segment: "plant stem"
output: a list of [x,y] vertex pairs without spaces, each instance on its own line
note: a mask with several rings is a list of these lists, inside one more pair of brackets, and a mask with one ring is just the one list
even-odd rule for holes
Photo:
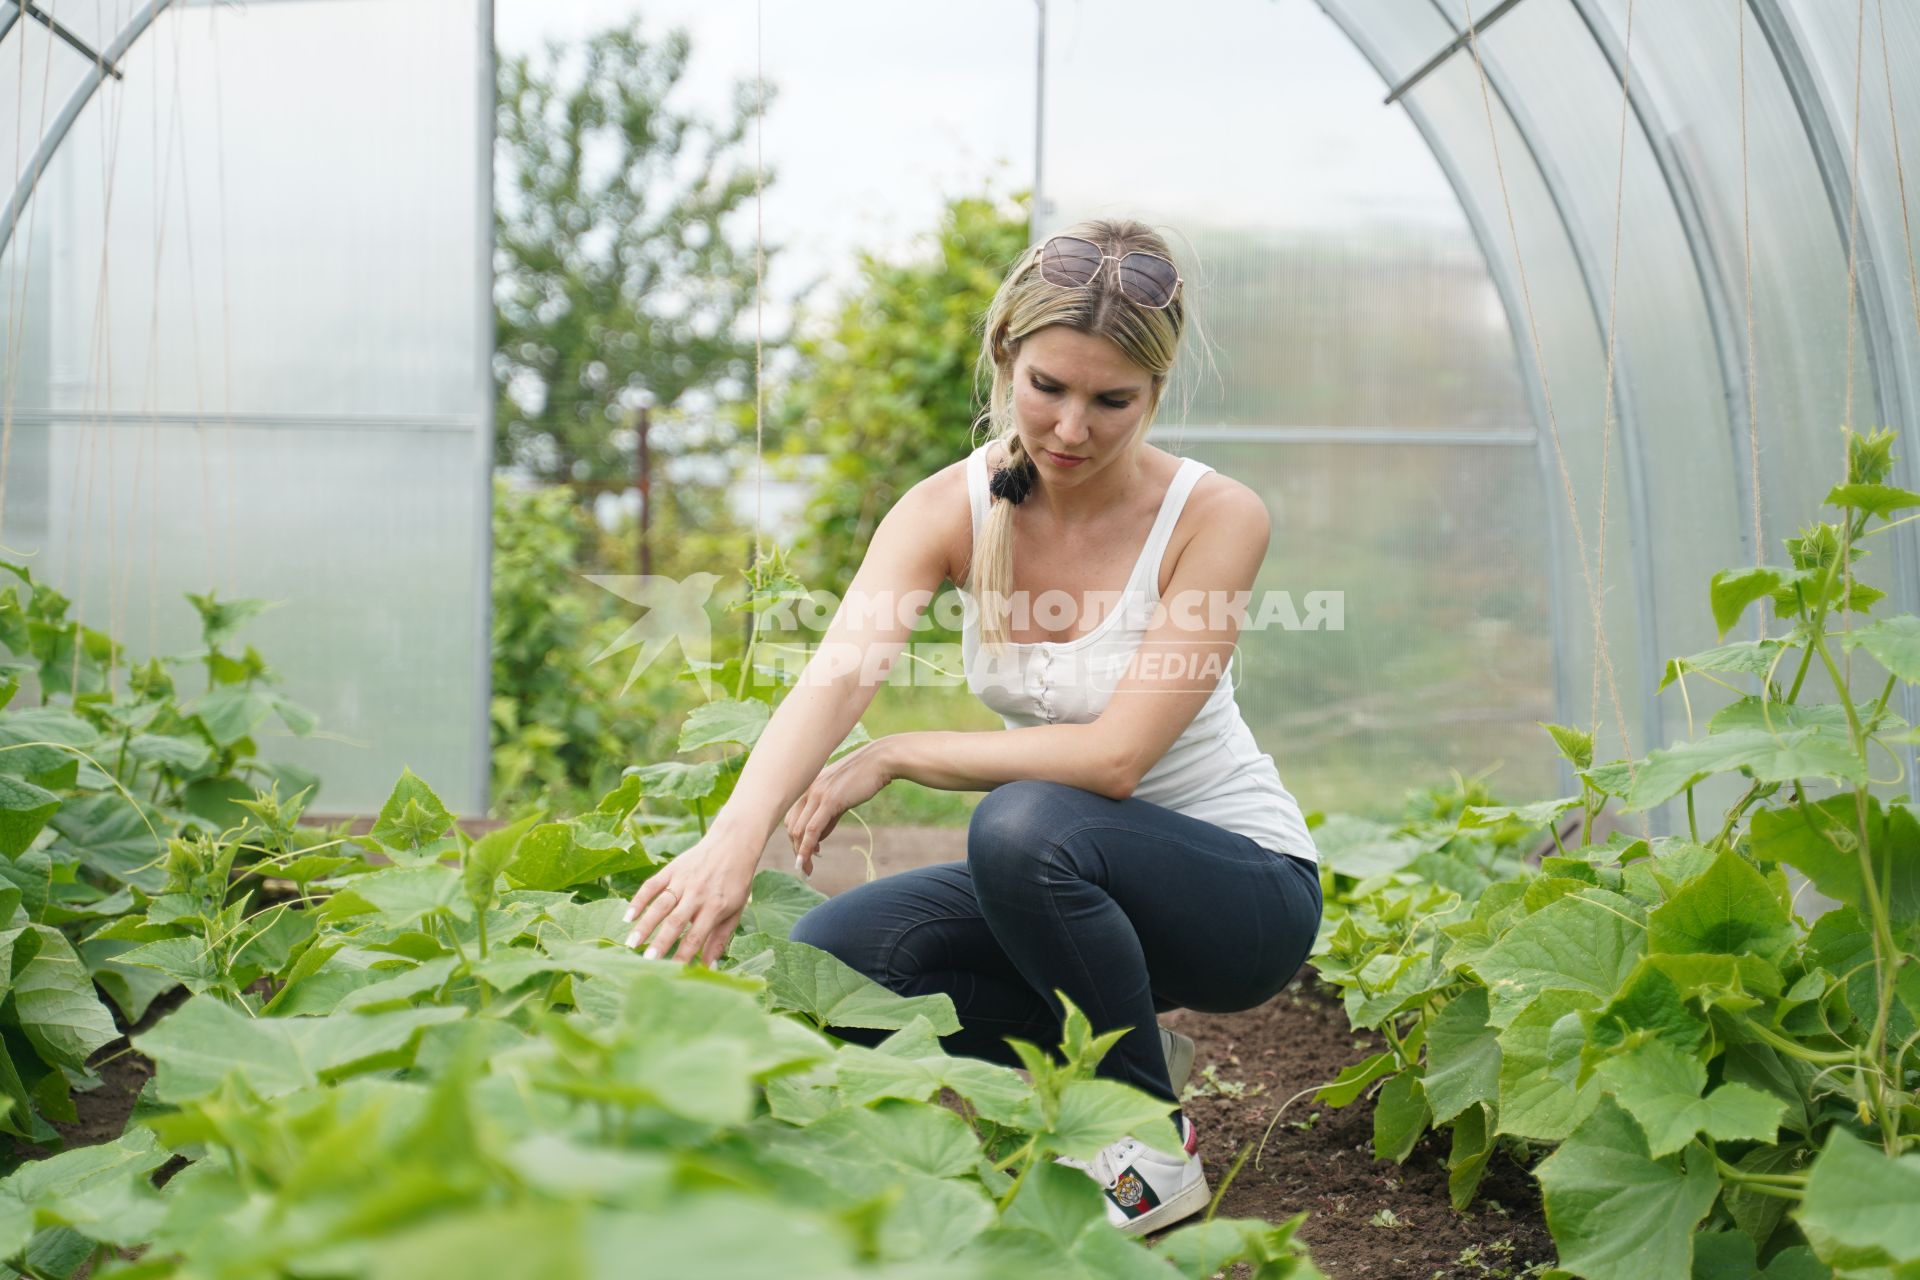
[[1039,1157],[1035,1149],[1037,1139],[1031,1138],[1021,1152],[1026,1158],[1012,1184],[997,1205],[997,1210],[1002,1214],[1011,1205],[1029,1173],[1037,1162]]
[[1816,1050],[1800,1044],[1749,1018],[1739,1016],[1734,1019],[1743,1029],[1783,1054],[1814,1064],[1832,1064],[1861,1065],[1861,1054],[1859,1050],[1839,1051]]
[[1695,789],[1690,785],[1686,790],[1686,804],[1690,838],[1696,844],[1700,843],[1695,808]]

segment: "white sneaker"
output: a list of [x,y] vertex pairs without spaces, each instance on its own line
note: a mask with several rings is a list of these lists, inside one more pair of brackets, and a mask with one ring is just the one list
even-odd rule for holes
[[1139,1235],[1157,1231],[1202,1210],[1212,1197],[1198,1156],[1197,1134],[1192,1122],[1183,1115],[1178,1123],[1185,1153],[1171,1157],[1128,1136],[1102,1149],[1090,1162],[1059,1156],[1056,1162],[1083,1170],[1104,1186],[1108,1221],[1126,1234]]

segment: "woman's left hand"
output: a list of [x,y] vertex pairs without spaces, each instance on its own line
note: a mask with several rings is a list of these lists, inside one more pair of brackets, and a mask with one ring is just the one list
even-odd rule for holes
[[885,738],[864,744],[826,766],[788,812],[786,824],[797,865],[804,875],[811,876],[813,858],[823,838],[832,831],[842,814],[872,798],[896,777],[890,768]]

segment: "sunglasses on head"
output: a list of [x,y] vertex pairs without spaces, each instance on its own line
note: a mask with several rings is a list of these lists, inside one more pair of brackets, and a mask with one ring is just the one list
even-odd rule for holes
[[1097,244],[1080,237],[1058,235],[1044,242],[1038,251],[1039,272],[1043,280],[1055,285],[1072,287],[1091,285],[1106,261],[1116,261],[1116,282],[1122,295],[1139,305],[1152,309],[1160,309],[1169,306],[1182,279],[1171,261],[1159,254],[1138,250],[1117,256],[1105,254]]

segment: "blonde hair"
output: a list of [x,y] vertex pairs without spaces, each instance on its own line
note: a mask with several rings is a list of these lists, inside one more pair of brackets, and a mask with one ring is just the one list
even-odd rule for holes
[[[998,288],[986,312],[975,380],[990,383],[985,407],[973,424],[976,433],[984,424],[988,439],[1004,444],[1008,469],[1025,469],[1030,484],[1034,465],[1025,451],[1014,421],[1012,367],[1020,343],[1028,334],[1056,324],[1110,340],[1129,360],[1152,374],[1141,421],[1125,448],[1135,448],[1153,423],[1176,359],[1185,322],[1183,288],[1166,308],[1147,308],[1134,303],[1118,290],[1116,271],[1105,268],[1090,287],[1054,285],[1040,276],[1036,254],[1029,248]],[[1012,577],[1012,527],[1014,502],[994,496],[963,586],[979,605],[982,643],[995,651],[1012,642],[1006,612]],[[1054,233],[1088,239],[1113,257],[1141,249],[1173,259],[1165,240],[1146,224],[1130,219],[1088,219]]]

